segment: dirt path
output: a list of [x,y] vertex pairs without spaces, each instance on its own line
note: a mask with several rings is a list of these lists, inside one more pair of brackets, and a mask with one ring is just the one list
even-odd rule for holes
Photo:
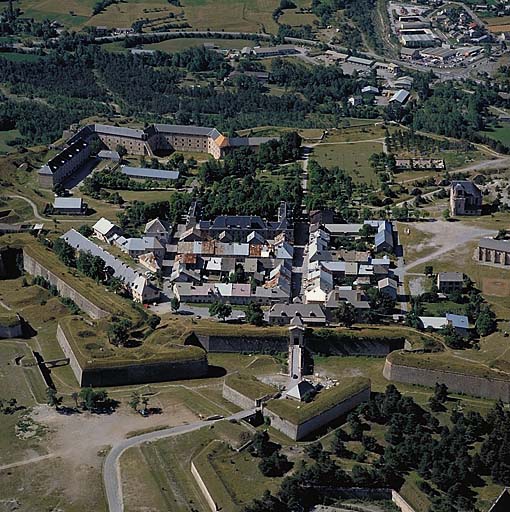
[[[449,222],[440,220],[429,222],[408,224],[409,226],[434,236],[423,245],[438,248],[431,253],[406,264],[401,269],[405,274],[413,268],[433,260],[445,253],[452,251],[465,244],[471,241],[497,234],[497,231],[470,226],[459,222]],[[401,224],[406,225],[406,223]]]

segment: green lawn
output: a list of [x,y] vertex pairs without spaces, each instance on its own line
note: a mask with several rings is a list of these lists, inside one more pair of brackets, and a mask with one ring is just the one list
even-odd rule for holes
[[462,315],[466,314],[466,304],[458,304],[448,300],[432,303],[423,303],[424,311],[423,316],[443,316],[447,313]]
[[510,147],[510,123],[500,123],[502,124],[497,124],[487,130],[480,132],[482,134],[500,142],[506,146]]
[[235,373],[226,377],[225,382],[231,388],[254,400],[258,399],[262,397],[276,393],[277,389],[272,386],[265,384],[254,377],[243,373]]
[[331,167],[337,166],[347,171],[352,177],[355,182],[360,183],[372,184],[377,187],[379,181],[377,175],[369,162],[369,158],[372,154],[382,152],[382,144],[374,142],[360,142],[362,143],[321,144],[314,148],[311,158],[315,160],[322,166]]

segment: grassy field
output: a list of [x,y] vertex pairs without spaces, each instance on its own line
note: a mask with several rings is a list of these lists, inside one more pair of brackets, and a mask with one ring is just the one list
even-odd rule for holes
[[277,490],[282,478],[273,478],[269,479],[262,476],[258,467],[258,461],[247,452],[237,453],[233,452],[226,443],[219,441],[213,441],[194,459],[194,463],[201,476],[206,482],[215,500],[224,512],[237,512],[253,500],[253,498],[262,496],[266,489]]
[[[341,119],[345,126],[341,128],[328,130],[328,133],[325,139],[325,142],[350,142],[357,141],[381,139],[385,137],[385,129],[381,124],[376,125],[374,120],[350,118]],[[391,131],[391,127],[387,128]]]
[[421,354],[397,352],[393,352],[387,357],[392,363],[424,369],[439,370],[468,375],[472,375],[495,380],[510,380],[510,374],[506,374],[478,364],[464,359],[454,357],[449,352],[430,354]]
[[164,201],[168,201],[173,193],[172,191],[164,190],[155,190],[153,191],[149,190],[145,191],[119,190],[119,193],[125,201],[131,202],[136,201],[153,202]]
[[[204,30],[209,29],[214,30],[276,33],[278,28],[271,15],[278,5],[278,0],[186,0],[181,7],[176,7],[163,0],[130,0],[111,5],[99,14],[92,16],[92,9],[97,0],[69,0],[65,2],[54,0],[20,0],[20,5],[25,15],[40,20],[47,18],[58,21],[66,27],[78,29],[87,26],[130,27],[136,20],[161,18],[171,13],[178,16],[154,23],[155,25],[167,23],[186,22],[194,29]],[[312,24],[315,17],[309,14],[298,14],[296,9],[286,10],[282,18],[283,23],[293,25]],[[307,0],[295,0],[297,7],[308,6]]]
[[362,143],[322,144],[314,148],[311,158],[315,160],[322,166],[331,167],[337,166],[347,171],[356,183],[378,184],[378,178],[374,170],[369,163],[369,157],[374,153],[378,153],[382,151],[382,144],[374,142],[360,142]]
[[62,3],[55,0],[21,0],[19,3],[25,16],[32,17],[39,21],[47,18],[58,21],[66,27],[78,29],[86,25],[95,26],[120,27],[130,27],[136,20],[148,18],[150,19],[162,17],[170,12],[177,13],[182,9],[174,7],[164,0],[132,0],[109,6],[100,14],[92,17],[92,12],[97,0],[68,0]]
[[21,199],[14,198],[0,197],[0,222],[4,223],[13,224],[29,220],[33,218],[33,210],[29,204]]
[[406,263],[410,263],[418,258],[423,257],[433,252],[436,248],[430,243],[433,238],[431,234],[424,233],[423,231],[416,228],[410,223],[402,224],[404,223],[397,223],[397,226],[399,234],[399,239],[404,249],[404,255]]

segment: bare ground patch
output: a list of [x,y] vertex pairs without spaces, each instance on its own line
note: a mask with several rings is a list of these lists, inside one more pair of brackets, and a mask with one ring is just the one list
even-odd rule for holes
[[482,286],[482,290],[485,295],[488,295],[500,297],[505,297],[510,296],[510,279],[503,279],[483,278]]

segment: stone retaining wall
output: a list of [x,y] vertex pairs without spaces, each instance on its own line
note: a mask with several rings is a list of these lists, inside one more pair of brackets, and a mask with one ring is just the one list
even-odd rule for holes
[[263,409],[263,414],[271,419],[271,426],[282,432],[290,438],[294,440],[299,440],[305,437],[353,409],[363,402],[369,400],[370,396],[370,387],[367,387],[331,408],[304,422],[298,425],[291,422],[279,416],[275,413],[267,409]]
[[496,400],[500,399],[506,402],[510,402],[510,382],[502,380],[485,378],[472,375],[467,375],[451,372],[407,366],[393,363],[387,359],[382,373],[386,379],[393,381],[430,387],[434,387],[436,383],[441,383],[446,384],[450,392],[465,394],[483,398],[492,399]]
[[201,359],[177,361],[160,361],[152,363],[135,363],[127,365],[110,366],[91,368],[82,368],[71,347],[60,324],[57,329],[57,339],[65,355],[69,358],[71,367],[77,379],[80,386],[117,386],[131,384],[141,384],[145,383],[206,377],[208,371],[208,365],[206,353]]
[[66,297],[72,299],[80,309],[89,315],[92,319],[99,319],[109,316],[110,314],[94,304],[49,270],[41,263],[28,255],[24,249],[23,254],[24,270],[28,273],[34,276],[40,276],[49,281],[51,285],[55,286],[62,297]]

